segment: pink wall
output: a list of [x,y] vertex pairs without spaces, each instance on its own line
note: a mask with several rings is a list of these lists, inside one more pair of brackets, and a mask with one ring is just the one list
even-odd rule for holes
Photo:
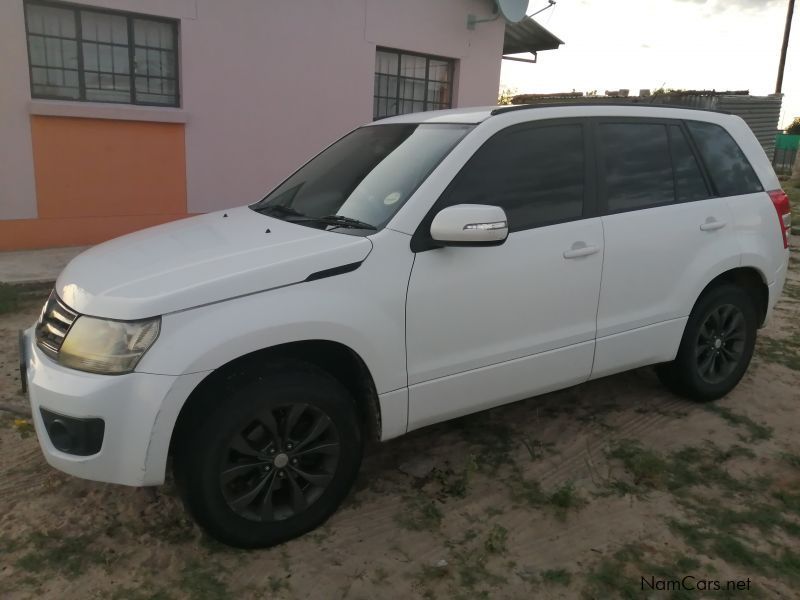
[[312,155],[349,130],[372,119],[373,76],[376,45],[435,54],[459,59],[456,101],[461,106],[495,103],[498,90],[504,26],[500,20],[479,25],[474,32],[466,29],[467,13],[489,14],[491,4],[486,0],[337,0],[277,2],[245,0],[238,3],[247,9],[231,10],[230,4],[211,0],[198,0],[198,19],[183,24],[183,104],[189,115],[187,130],[188,194],[190,211],[205,211],[255,201]]
[[201,212],[253,202],[317,151],[354,127],[371,120],[375,50],[377,45],[456,58],[456,106],[495,104],[499,81],[504,24],[502,20],[479,24],[473,32],[466,29],[466,15],[490,16],[491,0],[209,0],[73,0],[77,3],[180,19],[182,107],[160,108],[30,99],[22,0],[0,0],[0,71],[7,76],[0,90],[0,220],[36,217],[36,205],[29,115],[42,114],[76,117],[185,122],[188,211]]

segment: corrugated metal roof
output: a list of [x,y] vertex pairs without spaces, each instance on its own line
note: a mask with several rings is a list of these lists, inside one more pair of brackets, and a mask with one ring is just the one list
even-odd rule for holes
[[558,38],[530,17],[526,17],[519,22],[506,24],[504,41],[503,54],[512,54],[556,49],[564,42]]

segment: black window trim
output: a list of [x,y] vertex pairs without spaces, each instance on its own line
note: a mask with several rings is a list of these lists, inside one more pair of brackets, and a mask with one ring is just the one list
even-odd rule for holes
[[[403,55],[415,56],[426,59],[425,78],[425,84],[426,88],[423,100],[423,111],[428,110],[428,106],[427,87],[430,82],[429,76],[430,64],[430,59],[444,61],[449,65],[448,74],[448,82],[450,86],[449,101],[449,108],[453,108],[455,69],[456,59],[437,55],[429,54],[382,46],[376,46],[375,54],[382,52],[395,54],[398,58],[398,67],[396,75],[397,83],[394,96],[385,96],[376,95],[373,89],[373,99],[392,98],[398,103],[398,111],[400,101],[406,99],[400,97],[401,64]],[[407,113],[399,112],[393,115],[387,115],[375,118],[373,114],[373,122]],[[375,75],[377,74],[388,75],[387,73],[379,73],[373,69]]]
[[[112,9],[56,0],[23,0],[23,13],[24,17],[26,50],[28,59],[30,90],[32,99],[56,100],[70,102],[81,102],[173,108],[181,107],[179,19],[157,16],[141,13]],[[62,96],[33,94],[33,77],[29,38],[30,34],[26,9],[27,5],[34,5],[71,10],[75,19],[78,69],[79,98],[66,98]],[[130,101],[98,100],[86,99],[85,74],[83,60],[83,42],[81,26],[80,11],[84,11],[125,17],[128,31],[128,48],[130,87]],[[171,25],[173,34],[175,59],[175,103],[142,102],[136,99],[134,62],[135,42],[133,35],[133,19],[149,20]]]
[[511,125],[491,135],[477,148],[453,177],[423,218],[412,236],[410,244],[411,251],[417,253],[444,247],[430,237],[430,225],[436,214],[444,208],[443,204],[448,193],[461,174],[468,166],[473,157],[490,141],[512,134],[533,129],[563,125],[578,125],[582,127],[584,146],[584,188],[583,211],[581,216],[558,220],[508,232],[510,236],[536,229],[598,217],[598,193],[596,180],[597,162],[593,141],[594,135],[592,119],[585,117],[560,117],[562,118],[541,119]]
[[[593,134],[597,168],[595,172],[597,183],[599,215],[608,216],[643,210],[648,210],[694,202],[700,202],[710,199],[720,197],[691,135],[687,128],[685,119],[675,118],[629,117],[589,117],[593,125]],[[673,181],[673,202],[650,206],[629,208],[612,211],[608,210],[608,200],[603,163],[601,159],[604,155],[597,129],[598,125],[619,124],[629,124],[632,123],[660,125],[665,127]],[[678,125],[683,133],[702,175],[708,196],[692,200],[678,201],[678,193],[671,139],[669,133],[669,125]],[[701,120],[690,120],[695,122],[708,123]]]
[[718,198],[720,195],[710,175],[710,172],[688,127],[688,121],[695,122],[708,123],[708,121],[690,120],[681,119],[680,122],[681,129],[699,167],[708,190],[712,198]]

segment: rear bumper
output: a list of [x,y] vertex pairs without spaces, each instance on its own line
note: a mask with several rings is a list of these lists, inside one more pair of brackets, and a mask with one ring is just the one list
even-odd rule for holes
[[768,286],[769,294],[767,314],[766,314],[763,325],[768,321],[771,316],[775,306],[783,291],[787,273],[790,256],[790,249],[786,250],[785,258],[780,267],[776,270],[773,283]]
[[[178,412],[199,378],[198,374],[177,376],[136,373],[116,376],[92,374],[62,367],[39,351],[31,328],[23,333],[21,365],[26,373],[33,420],[42,451],[49,465],[69,474],[86,479],[135,486],[163,484],[170,435]],[[62,423],[54,429],[53,422]],[[65,442],[63,436],[73,437]],[[102,432],[98,431],[102,420]]]

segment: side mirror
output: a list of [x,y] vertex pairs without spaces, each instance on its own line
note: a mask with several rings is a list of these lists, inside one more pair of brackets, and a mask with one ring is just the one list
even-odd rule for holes
[[508,235],[508,226],[505,211],[500,207],[488,205],[466,204],[461,204],[445,208],[436,214],[431,224],[430,233],[433,240],[443,245],[464,246],[498,245],[503,243]]

